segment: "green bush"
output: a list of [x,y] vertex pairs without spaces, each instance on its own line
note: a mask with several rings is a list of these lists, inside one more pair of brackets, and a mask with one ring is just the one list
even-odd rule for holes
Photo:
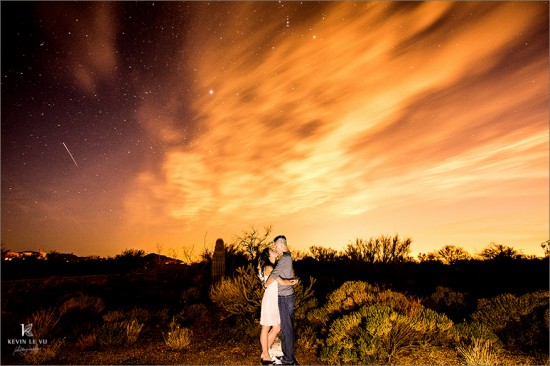
[[319,333],[326,338],[321,351],[321,359],[330,363],[346,364],[391,362],[392,358],[404,351],[416,347],[428,347],[447,343],[452,337],[453,322],[445,315],[423,307],[417,299],[410,298],[400,293],[388,290],[381,290],[376,286],[360,281],[348,281],[330,294],[325,305],[309,312],[308,317],[313,327],[320,328]]
[[405,314],[394,309],[390,305],[376,304],[361,307],[358,311],[352,312],[337,319],[331,324],[325,347],[321,350],[321,359],[332,364],[391,363],[393,357],[404,351],[413,347],[434,345],[444,343],[450,336],[453,323],[445,315],[439,314],[429,309],[418,307],[416,311]]
[[477,309],[472,315],[472,319],[476,322],[483,324],[493,331],[500,339],[505,346],[513,348],[518,348],[526,352],[537,351],[548,352],[548,324],[545,319],[545,315],[549,307],[548,301],[549,291],[537,291],[539,292],[530,293],[517,297],[511,294],[502,294],[490,299],[479,299]]
[[308,318],[313,326],[327,326],[331,319],[343,314],[359,308],[364,305],[373,303],[376,296],[380,291],[378,287],[362,281],[347,281],[334,291],[328,295],[327,303],[321,307],[313,310],[308,313]]
[[500,344],[500,341],[498,337],[488,326],[481,323],[475,322],[470,323],[464,322],[465,323],[456,324],[454,328],[455,328],[455,342],[460,345],[469,344],[478,339],[484,340],[493,344]]
[[518,321],[523,317],[530,314],[536,308],[543,307],[548,308],[549,291],[537,291],[539,292],[529,293],[519,297],[507,293],[496,296],[490,299],[480,299],[476,310],[472,315],[473,320],[487,325],[495,331],[503,330],[509,321]]
[[361,281],[348,281],[343,284],[337,289],[328,295],[328,300],[326,304],[309,312],[308,317],[311,324],[324,334],[328,333],[328,325],[335,319],[351,312],[356,311],[361,307],[376,304],[386,305],[401,314],[406,315],[413,314],[419,309],[423,307],[418,300],[408,298],[403,294],[389,290],[380,290],[377,286]]

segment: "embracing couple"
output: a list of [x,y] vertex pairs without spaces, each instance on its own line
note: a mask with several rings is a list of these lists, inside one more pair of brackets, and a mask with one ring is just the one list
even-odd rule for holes
[[[262,299],[260,323],[261,327],[260,342],[262,347],[261,360],[262,365],[276,364],[297,365],[298,363],[295,357],[294,336],[293,324],[295,296],[293,286],[297,284],[299,280],[293,279],[294,273],[291,254],[287,246],[287,241],[284,235],[275,236],[273,246],[263,250],[259,256],[258,263],[259,276],[263,283],[265,291]],[[280,359],[271,357],[269,350],[280,331],[283,355]],[[278,255],[282,256],[277,260]]]

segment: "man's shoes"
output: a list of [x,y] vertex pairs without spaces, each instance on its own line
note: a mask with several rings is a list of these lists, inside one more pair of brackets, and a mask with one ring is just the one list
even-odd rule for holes
[[285,362],[281,362],[282,365],[300,365],[296,359],[294,359],[294,361],[289,363]]

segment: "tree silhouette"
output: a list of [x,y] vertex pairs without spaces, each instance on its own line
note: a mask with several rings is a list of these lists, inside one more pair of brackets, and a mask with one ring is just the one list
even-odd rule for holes
[[319,261],[323,262],[324,261],[333,261],[337,259],[338,257],[338,251],[334,249],[330,248],[326,248],[321,246],[311,246],[309,249],[310,252],[312,257]]
[[481,257],[487,260],[491,260],[514,259],[519,259],[524,256],[513,248],[501,244],[497,244],[493,242],[491,242],[488,247],[483,250],[480,254]]
[[257,253],[263,245],[269,243],[268,237],[273,229],[269,226],[264,228],[264,235],[259,234],[257,230],[253,226],[250,231],[244,231],[241,235],[236,237],[235,241],[237,246],[242,248],[247,257],[251,260],[256,257]]
[[446,245],[437,252],[441,259],[443,263],[448,264],[454,264],[460,260],[467,260],[472,259],[470,255],[467,251],[462,248],[451,245]]
[[353,243],[348,244],[343,254],[343,256],[353,261],[369,263],[373,263],[377,262],[382,263],[395,263],[408,261],[410,258],[412,239],[408,238],[401,240],[397,233],[394,237],[382,235],[377,238],[370,238],[369,241],[359,238]]

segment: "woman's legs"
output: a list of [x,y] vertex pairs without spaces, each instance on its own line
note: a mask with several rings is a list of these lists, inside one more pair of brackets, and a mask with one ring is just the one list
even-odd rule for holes
[[281,329],[280,325],[276,325],[271,327],[269,326],[262,325],[261,330],[260,338],[260,342],[262,347],[262,351],[261,358],[265,360],[272,359],[269,353],[269,349],[273,346],[274,341]]
[[268,351],[270,346],[269,341],[269,334],[270,326],[262,325],[261,328],[260,341],[262,349],[261,358],[265,360],[267,360],[271,359],[271,358]]
[[267,340],[268,348],[269,350],[272,346],[277,336],[281,329],[281,328],[280,324],[272,327],[270,331],[269,331],[267,335]]

